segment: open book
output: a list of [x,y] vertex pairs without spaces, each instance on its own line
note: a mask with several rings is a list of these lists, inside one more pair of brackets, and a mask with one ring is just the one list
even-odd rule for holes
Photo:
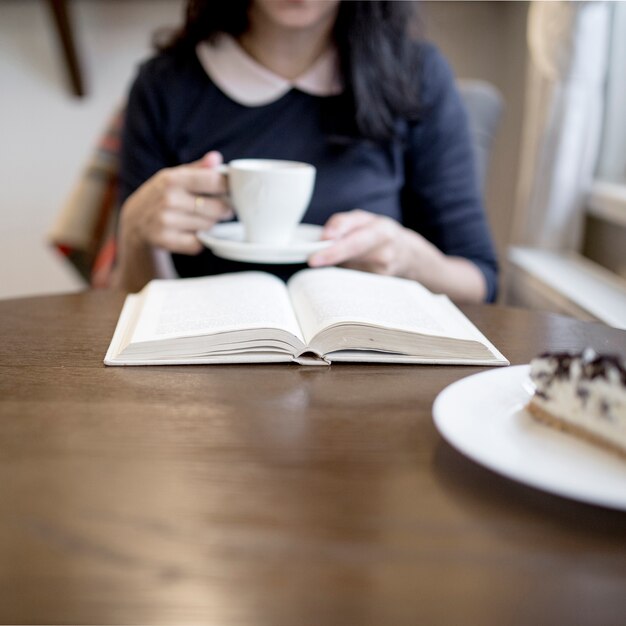
[[324,364],[341,361],[366,362],[507,365],[508,361],[446,296],[435,295],[414,281],[337,268],[303,269],[285,283],[268,273],[247,272],[189,279],[153,280],[139,293],[127,297],[105,360],[106,365],[188,364],[275,362],[294,361],[301,364]]

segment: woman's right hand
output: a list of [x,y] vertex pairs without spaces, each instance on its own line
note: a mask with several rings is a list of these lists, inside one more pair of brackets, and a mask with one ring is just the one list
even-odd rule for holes
[[217,169],[222,162],[222,156],[218,151],[211,151],[197,162],[160,170],[130,195],[122,207],[120,215],[120,245],[125,248],[160,247],[170,252],[193,255],[200,252],[203,246],[195,234],[199,231],[209,229],[216,223],[233,217],[233,212],[224,195],[227,191],[225,178]]

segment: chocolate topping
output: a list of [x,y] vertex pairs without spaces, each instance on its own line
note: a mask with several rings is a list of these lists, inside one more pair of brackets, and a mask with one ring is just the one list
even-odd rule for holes
[[547,382],[551,382],[554,378],[569,378],[572,363],[578,360],[581,364],[582,370],[581,379],[592,380],[599,377],[604,378],[608,378],[609,370],[614,370],[618,373],[621,384],[626,387],[626,364],[622,358],[615,354],[606,354],[600,355],[596,353],[591,349],[588,348],[581,353],[556,352],[552,353],[544,353],[538,356],[539,359],[554,360],[556,365],[553,373]]

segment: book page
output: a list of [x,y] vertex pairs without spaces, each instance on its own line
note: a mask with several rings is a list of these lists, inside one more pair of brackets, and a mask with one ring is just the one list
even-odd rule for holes
[[416,282],[407,280],[340,268],[325,268],[319,269],[303,270],[290,279],[288,286],[291,301],[307,344],[322,330],[337,323],[358,323],[417,333],[466,339],[477,339],[472,325],[461,324],[455,306],[444,296],[435,295]]
[[132,343],[182,337],[188,337],[247,329],[276,328],[289,332],[302,341],[302,334],[291,306],[285,284],[279,279],[263,272],[243,272],[207,277],[170,280],[152,280],[140,295],[143,300],[142,311],[131,338]]

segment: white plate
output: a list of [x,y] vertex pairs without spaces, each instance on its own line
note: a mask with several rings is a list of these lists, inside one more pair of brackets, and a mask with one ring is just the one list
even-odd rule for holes
[[240,261],[276,264],[298,263],[306,261],[311,254],[328,246],[332,242],[325,240],[321,241],[322,226],[307,224],[298,224],[291,242],[282,246],[252,243],[245,242],[243,226],[240,222],[229,222],[215,225],[211,230],[198,232],[198,237],[214,254],[223,258]]
[[528,364],[479,373],[451,384],[438,395],[433,407],[434,421],[440,433],[452,446],[471,459],[509,478],[551,493],[589,503],[626,510],[626,460],[578,438],[535,421],[524,408],[530,397]]

